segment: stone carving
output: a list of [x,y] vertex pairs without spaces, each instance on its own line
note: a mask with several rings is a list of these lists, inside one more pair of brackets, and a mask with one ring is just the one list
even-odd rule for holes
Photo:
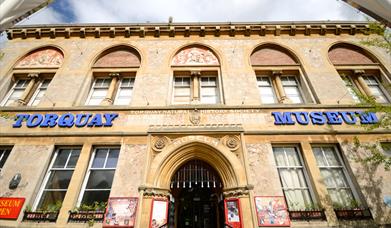
[[141,186],[139,188],[140,193],[141,192],[142,192],[144,197],[161,197],[165,198],[170,196],[170,194],[168,190],[151,187]]
[[189,113],[190,116],[189,117],[190,122],[194,125],[199,125],[199,124],[201,120],[201,114],[199,110],[195,109],[196,110],[191,110]]
[[219,62],[217,58],[209,49],[202,47],[189,47],[184,49],[183,49],[176,54],[173,59],[171,64],[174,65],[219,65]]
[[224,197],[236,197],[249,196],[249,190],[252,190],[253,188],[252,184],[247,186],[239,187],[231,189],[228,189],[223,192]]
[[57,68],[61,66],[63,62],[63,57],[62,53],[55,49],[42,49],[33,52],[28,55],[21,60],[16,66],[16,68],[42,68],[51,67],[51,68],[55,67]]
[[226,136],[221,139],[222,143],[226,146],[232,151],[237,151],[235,150],[239,149],[240,143],[240,138],[237,136]]
[[153,150],[157,152],[161,152],[167,145],[171,143],[171,141],[168,137],[162,136],[164,137],[156,137],[152,139],[152,146]]

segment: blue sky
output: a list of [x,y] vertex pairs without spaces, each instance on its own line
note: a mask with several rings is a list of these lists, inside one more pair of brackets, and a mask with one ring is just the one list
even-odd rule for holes
[[22,22],[22,24],[47,24],[70,23],[131,23],[154,22],[167,22],[169,15],[173,17],[175,22],[244,22],[267,21],[303,21],[326,20],[365,20],[364,15],[342,1],[334,0],[163,0],[56,0],[50,6],[31,16]]

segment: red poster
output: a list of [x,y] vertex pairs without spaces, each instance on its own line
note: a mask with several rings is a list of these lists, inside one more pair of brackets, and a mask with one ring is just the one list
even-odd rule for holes
[[255,197],[255,204],[257,213],[258,221],[258,226],[290,226],[290,221],[284,197],[282,196],[263,196],[259,197]]
[[25,198],[0,198],[0,219],[17,219],[22,208],[25,200]]
[[136,213],[137,211],[138,198],[134,197],[113,197],[109,198],[104,220],[103,227],[123,227],[130,228],[135,226]]
[[241,212],[240,208],[239,199],[235,198],[231,199],[226,199],[224,200],[225,214],[225,220],[226,224],[227,224],[233,228],[240,228],[242,227],[241,220]]

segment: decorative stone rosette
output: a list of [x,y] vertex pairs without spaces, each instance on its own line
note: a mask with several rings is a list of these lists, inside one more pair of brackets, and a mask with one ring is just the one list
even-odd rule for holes
[[165,147],[171,143],[171,141],[168,137],[162,136],[160,137],[154,137],[152,140],[152,149],[156,152],[161,152]]
[[237,136],[224,136],[221,140],[222,144],[224,145],[232,151],[234,151],[238,150],[241,144],[240,142],[240,138]]

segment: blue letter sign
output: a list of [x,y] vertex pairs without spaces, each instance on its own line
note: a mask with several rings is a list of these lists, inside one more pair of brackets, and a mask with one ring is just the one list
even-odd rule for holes
[[378,119],[375,113],[371,112],[355,111],[327,111],[321,112],[317,111],[313,112],[307,112],[299,111],[297,112],[273,112],[271,113],[274,118],[274,125],[294,125],[296,122],[301,125],[307,125],[311,121],[315,125],[322,125],[326,124],[331,125],[341,125],[342,123],[351,124],[355,124],[359,118],[361,124],[374,124],[378,122]]
[[15,128],[20,128],[23,122],[26,122],[26,126],[30,128],[40,127],[45,128],[49,127],[52,128],[56,126],[63,128],[70,128],[74,126],[79,127],[103,127],[110,127],[114,124],[112,122],[118,117],[118,113],[90,114],[79,114],[65,113],[61,115],[51,113],[47,114],[17,114],[16,117],[15,122],[12,126]]

